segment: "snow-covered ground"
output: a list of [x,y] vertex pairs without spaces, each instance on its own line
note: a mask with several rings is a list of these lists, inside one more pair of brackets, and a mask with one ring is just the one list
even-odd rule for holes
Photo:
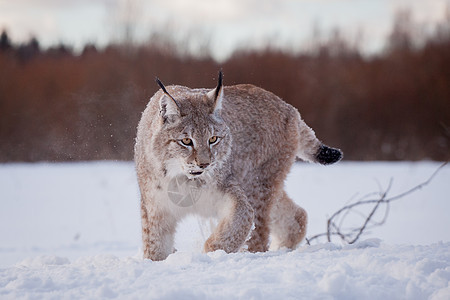
[[[343,245],[336,238],[331,244],[322,240],[309,246],[303,243],[296,251],[281,250],[255,254],[247,253],[226,254],[220,251],[207,254],[201,253],[202,245],[210,230],[208,221],[191,217],[180,224],[176,238],[177,253],[170,255],[163,263],[141,260],[140,243],[139,195],[132,162],[92,162],[61,164],[0,164],[0,299],[34,298],[41,299],[81,298],[86,299],[110,298],[161,299],[378,299],[450,299],[450,166],[445,166],[427,186],[391,204],[387,221],[383,226],[373,229],[354,245]],[[393,196],[409,189],[426,180],[441,164],[433,162],[369,163],[343,162],[329,167],[299,163],[295,165],[286,182],[287,193],[309,212],[309,236],[326,231],[326,217],[350,201],[356,201],[368,193],[384,191],[393,177],[393,184],[388,195]],[[348,214],[349,225],[358,225],[363,219],[359,214]],[[381,213],[376,215],[377,220],[384,218]]]

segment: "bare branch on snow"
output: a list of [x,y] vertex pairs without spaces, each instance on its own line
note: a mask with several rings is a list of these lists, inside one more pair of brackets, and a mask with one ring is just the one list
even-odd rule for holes
[[[355,243],[369,227],[371,224],[371,228],[383,225],[387,218],[389,211],[389,206],[391,202],[401,199],[422,188],[429,184],[442,168],[449,162],[445,162],[435,170],[431,176],[425,181],[406,191],[392,197],[388,197],[390,191],[393,184],[393,179],[391,178],[386,189],[377,193],[370,193],[360,198],[356,202],[346,205],[338,210],[329,217],[327,221],[327,231],[305,239],[309,246],[312,241],[326,236],[328,242],[331,242],[333,236],[338,236],[343,241],[350,244]],[[350,212],[357,212],[356,208],[366,208],[370,205],[373,205],[366,217],[363,213],[365,220],[359,227],[346,229],[341,227]],[[375,222],[373,218],[375,214],[383,205],[385,209],[384,216],[380,222]],[[376,194],[378,198],[373,198]]]

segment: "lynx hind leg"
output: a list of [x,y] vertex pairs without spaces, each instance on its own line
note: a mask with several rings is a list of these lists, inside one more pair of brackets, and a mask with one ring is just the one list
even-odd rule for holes
[[282,196],[273,203],[270,214],[270,226],[271,240],[270,250],[276,250],[285,247],[291,249],[295,249],[298,244],[302,241],[305,236],[307,227],[307,214],[305,210],[297,205],[289,198],[285,192],[283,192]]
[[176,227],[176,221],[174,217],[162,212],[158,212],[156,208],[149,208],[141,202],[142,234],[144,259],[150,259],[154,261],[160,261],[166,259],[170,254],[174,252],[174,238]]

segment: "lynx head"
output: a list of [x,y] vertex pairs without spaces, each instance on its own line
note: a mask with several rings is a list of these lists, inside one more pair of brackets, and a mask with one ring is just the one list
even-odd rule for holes
[[156,79],[162,91],[159,101],[159,124],[155,139],[153,151],[158,152],[165,165],[167,176],[173,177],[183,174],[190,178],[206,178],[212,175],[215,170],[222,165],[231,152],[231,137],[229,129],[221,117],[221,112],[223,95],[222,76],[220,71],[217,87],[211,90],[203,89],[191,89],[179,86],[171,86],[165,87],[160,80]]

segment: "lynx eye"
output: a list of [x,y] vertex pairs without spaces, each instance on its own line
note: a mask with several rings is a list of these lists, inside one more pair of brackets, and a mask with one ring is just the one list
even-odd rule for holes
[[217,136],[213,136],[209,138],[209,144],[212,145],[218,142],[219,138]]
[[192,146],[193,144],[192,139],[188,138],[183,138],[181,141],[182,144],[186,146]]

